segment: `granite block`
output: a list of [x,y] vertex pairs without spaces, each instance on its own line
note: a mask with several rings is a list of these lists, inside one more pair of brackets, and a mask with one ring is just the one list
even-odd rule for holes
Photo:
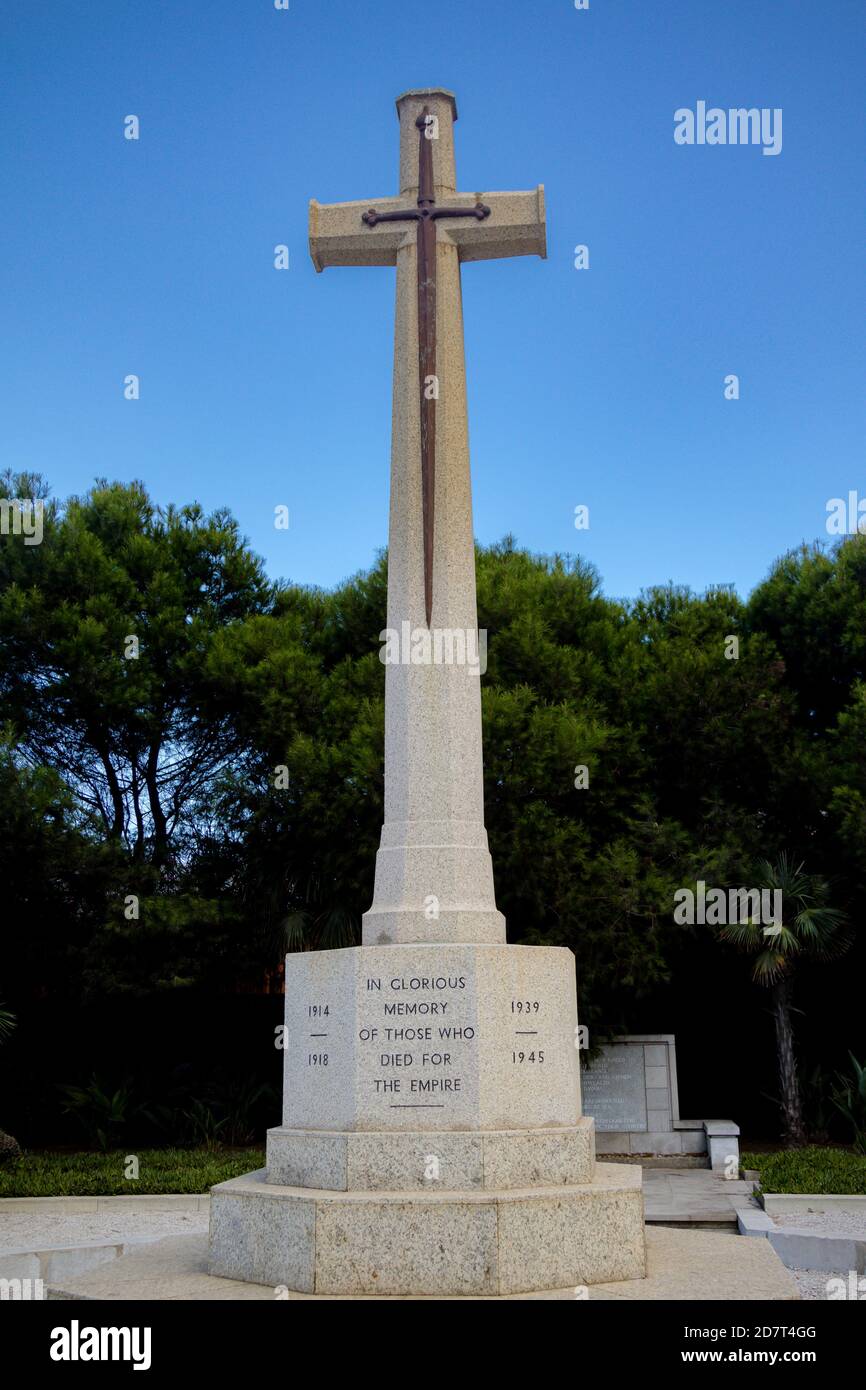
[[703,1129],[697,1130],[678,1130],[680,1138],[682,1152],[688,1154],[701,1154],[706,1152],[706,1135]]
[[647,1104],[648,1110],[667,1110],[670,1119],[671,1105],[670,1090],[666,1087],[659,1087],[657,1088],[648,1088],[646,1092]]
[[648,1153],[661,1155],[668,1154],[677,1154],[682,1152],[679,1131],[632,1133],[629,1137],[629,1152],[636,1154]]
[[369,1133],[349,1135],[348,1190],[370,1190],[475,1189],[483,1186],[483,1138],[477,1133],[432,1132],[428,1133]]
[[599,1185],[543,1200],[529,1201],[514,1195],[503,1195],[500,1201],[500,1293],[516,1293],[542,1287],[557,1288],[643,1278],[645,1274],[645,1254],[641,1168],[636,1165],[598,1165]]
[[263,1284],[280,1285],[302,1292],[312,1292],[315,1286],[316,1201],[305,1199],[298,1189],[269,1187],[264,1183],[265,1169],[245,1179],[237,1179],[212,1188],[209,1247],[210,1253],[209,1272],[213,1275]]
[[324,1294],[436,1295],[483,1295],[498,1292],[498,1247],[497,1214],[495,1202],[431,1201],[418,1196],[400,1201],[368,1198],[351,1201],[321,1200],[318,1205],[317,1230],[316,1292]]
[[346,1190],[348,1183],[348,1134],[311,1131],[294,1131],[281,1126],[267,1131],[267,1164],[268,1182],[278,1185]]
[[397,945],[299,953],[286,957],[286,1032],[283,1128],[287,1130],[348,1131],[491,1130],[540,1129],[574,1126],[580,1114],[579,1056],[574,1044],[577,1021],[573,953],[563,948],[484,945]]
[[669,1109],[661,1109],[659,1110],[648,1110],[647,1120],[649,1132],[663,1132],[670,1129],[671,1122],[671,1118]]
[[502,1189],[591,1183],[595,1167],[594,1125],[590,1117],[583,1117],[572,1129],[514,1132],[485,1132],[483,1136],[484,1186],[488,1189]]
[[596,1154],[628,1154],[631,1150],[630,1140],[632,1136],[629,1132],[600,1131],[595,1134],[595,1144]]

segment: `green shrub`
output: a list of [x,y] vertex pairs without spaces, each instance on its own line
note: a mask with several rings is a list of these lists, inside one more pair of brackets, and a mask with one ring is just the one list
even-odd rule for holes
[[122,1142],[123,1132],[129,1125],[133,1117],[142,1112],[142,1107],[134,1100],[130,1080],[123,1081],[114,1091],[94,1073],[86,1085],[63,1085],[58,1088],[66,1098],[61,1105],[62,1112],[73,1115],[93,1146],[107,1152],[113,1143]]
[[216,1150],[212,1149],[189,1150],[172,1148],[156,1150],[140,1149],[135,1155],[139,1161],[139,1179],[127,1179],[129,1152],[121,1150],[104,1153],[28,1153],[0,1168],[0,1197],[84,1196],[206,1193],[212,1185],[265,1166],[264,1150],[258,1148]]
[[740,1159],[744,1169],[757,1169],[760,1174],[759,1190],[764,1193],[795,1194],[866,1194],[866,1157],[846,1149],[817,1147],[814,1146],[768,1154],[744,1153]]
[[861,1066],[853,1054],[849,1053],[852,1070],[850,1075],[837,1074],[836,1085],[831,1096],[832,1103],[845,1118],[853,1131],[855,1149],[866,1157],[866,1064]]

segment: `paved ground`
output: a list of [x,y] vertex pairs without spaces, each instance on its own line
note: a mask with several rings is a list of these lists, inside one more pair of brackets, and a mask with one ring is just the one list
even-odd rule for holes
[[[796,1285],[765,1241],[703,1231],[684,1231],[652,1226],[647,1232],[648,1278],[590,1287],[588,1300],[773,1300],[788,1301],[796,1298]],[[203,1236],[173,1237],[144,1246],[101,1269],[53,1283],[53,1298],[112,1300],[216,1300],[275,1301],[274,1288],[209,1277],[206,1272],[206,1242]],[[544,1293],[510,1295],[514,1299],[538,1299],[575,1300],[575,1289],[559,1290]],[[303,1301],[317,1296],[281,1292],[282,1301]],[[355,1301],[356,1295],[341,1295],[337,1301]]]
[[[0,1249],[36,1249],[96,1241],[153,1240],[168,1237],[197,1236],[200,1243],[207,1230],[208,1212],[113,1209],[93,1212],[72,1211],[4,1210],[0,1202]],[[661,1223],[712,1228],[717,1236],[736,1233],[736,1206],[746,1204],[751,1196],[752,1182],[728,1181],[706,1169],[654,1168],[642,1170],[647,1223],[661,1231]],[[861,1234],[863,1217],[836,1213],[830,1216],[779,1216],[777,1224]],[[827,1299],[829,1282],[834,1276],[828,1271],[790,1271],[803,1299]],[[221,1297],[273,1297],[271,1292],[246,1291],[230,1293],[227,1286]],[[597,1297],[634,1296],[637,1291],[611,1293],[598,1289]],[[213,1294],[176,1292],[174,1296],[213,1297]],[[685,1293],[669,1291],[654,1296],[683,1297]],[[739,1258],[756,1253],[738,1245]],[[201,1265],[201,1251],[196,1241],[184,1248],[195,1249]],[[706,1290],[692,1292],[692,1297],[710,1297]],[[689,1247],[676,1251],[678,1264]],[[109,1276],[106,1268],[98,1278]]]
[[708,1169],[664,1168],[643,1169],[643,1185],[646,1219],[649,1223],[670,1222],[694,1224],[722,1224],[736,1228],[735,1206],[747,1203],[751,1195],[753,1183],[736,1180],[726,1180]]
[[778,1214],[773,1217],[774,1224],[781,1229],[792,1228],[811,1231],[819,1234],[848,1236],[861,1240],[866,1240],[866,1210],[860,1211],[833,1211],[822,1213],[803,1212],[799,1213]]
[[111,1242],[127,1239],[158,1239],[164,1236],[207,1233],[209,1216],[207,1212],[127,1211],[115,1209],[90,1213],[62,1212],[44,1213],[34,1209],[4,1211],[0,1201],[0,1250],[23,1249],[35,1250],[63,1245],[73,1245],[100,1240]]
[[[840,1289],[850,1290],[850,1274],[845,1271],[834,1272],[828,1271],[792,1270],[790,1272],[797,1286],[800,1299],[808,1301],[841,1301]],[[846,1293],[846,1299],[851,1294]]]
[[[644,1168],[643,1185],[647,1223],[674,1222],[681,1224],[712,1225],[717,1232],[736,1230],[735,1206],[749,1203],[753,1186],[752,1182],[728,1181],[706,1169]],[[794,1214],[775,1217],[775,1224],[829,1234],[852,1235],[866,1238],[866,1218],[863,1214],[829,1213],[825,1214]],[[789,1270],[802,1300],[840,1299],[839,1287],[849,1287],[849,1273],[845,1271]]]
[[[780,1229],[795,1229],[830,1236],[851,1237],[866,1241],[866,1212],[831,1211],[824,1213],[798,1213],[780,1214],[773,1217],[774,1223]],[[834,1300],[856,1297],[858,1301],[863,1298],[866,1287],[859,1272],[845,1271],[810,1271],[797,1270],[793,1271],[801,1299]]]
[[[0,1201],[0,1249],[49,1246],[99,1240],[110,1241],[125,1238],[146,1238],[207,1232],[208,1212],[197,1212],[132,1209],[132,1198],[128,1209],[118,1208],[95,1212],[5,1209]],[[735,1203],[748,1202],[752,1184],[725,1180],[706,1169],[653,1168],[643,1170],[643,1186],[647,1221],[653,1223],[723,1224],[722,1228],[736,1226]]]

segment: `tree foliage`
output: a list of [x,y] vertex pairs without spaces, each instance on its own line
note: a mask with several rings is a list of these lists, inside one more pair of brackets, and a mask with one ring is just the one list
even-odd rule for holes
[[[369,904],[383,805],[384,668],[378,656],[386,602],[387,558],[330,592],[269,582],[228,512],[155,505],[142,485],[99,483],[83,498],[46,503],[43,542],[26,548],[18,535],[0,536],[0,855],[9,914],[0,987],[14,1008],[32,991],[97,994],[253,987],[291,949],[357,941],[361,915]],[[591,1023],[627,1023],[632,1000],[668,981],[693,929],[673,924],[674,891],[699,877],[721,886],[749,882],[759,862],[787,853],[838,885],[838,905],[860,918],[866,860],[866,537],[853,536],[830,550],[804,547],[782,558],[746,603],[725,587],[699,595],[674,586],[653,588],[629,604],[605,598],[593,569],[579,558],[531,556],[508,539],[477,554],[479,622],[488,631],[488,670],[483,682],[486,815],[499,900],[513,941],[568,945],[576,955],[583,1018]],[[38,495],[39,479],[9,481],[9,495]]]

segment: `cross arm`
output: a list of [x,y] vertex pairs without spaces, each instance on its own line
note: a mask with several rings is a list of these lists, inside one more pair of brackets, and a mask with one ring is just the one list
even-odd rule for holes
[[408,211],[406,198],[392,197],[325,205],[311,199],[309,214],[309,242],[311,258],[317,271],[333,266],[396,265],[397,251],[408,236],[415,237],[415,220],[383,220],[370,227],[361,219],[373,206],[380,215]]
[[490,209],[490,214],[482,220],[471,217],[461,217],[449,221],[446,215],[439,223],[440,229],[458,246],[460,262],[526,255],[546,256],[546,229],[544,187],[540,184],[536,189],[514,192],[481,192],[447,197],[450,205],[470,208],[479,202]]

